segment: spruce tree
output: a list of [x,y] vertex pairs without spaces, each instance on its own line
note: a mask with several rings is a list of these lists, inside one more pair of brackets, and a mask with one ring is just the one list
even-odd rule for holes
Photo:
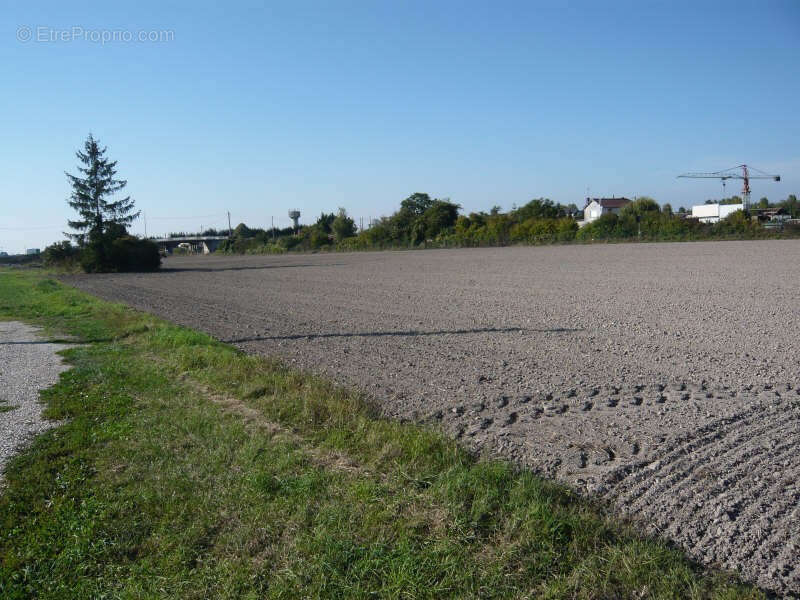
[[140,215],[139,211],[134,212],[134,202],[129,196],[115,201],[110,198],[128,185],[126,180],[115,179],[117,161],[111,161],[105,156],[107,148],[100,146],[90,133],[84,145],[84,150],[75,153],[81,164],[78,167],[79,175],[66,174],[73,190],[68,204],[78,212],[79,218],[68,221],[69,226],[78,232],[67,234],[81,246],[104,244],[127,233],[126,227]]

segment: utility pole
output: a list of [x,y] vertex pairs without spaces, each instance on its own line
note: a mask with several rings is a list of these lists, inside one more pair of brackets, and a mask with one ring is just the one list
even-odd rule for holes
[[143,210],[144,229],[144,238],[147,239],[147,229],[146,212],[144,211]]
[[227,211],[227,215],[229,228],[229,238],[232,238],[232,233],[230,217],[230,213],[231,212]]

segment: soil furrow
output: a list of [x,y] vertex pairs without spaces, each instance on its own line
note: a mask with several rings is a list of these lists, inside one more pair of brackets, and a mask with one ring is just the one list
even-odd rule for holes
[[[756,432],[745,431],[721,449],[715,446],[708,453],[697,455],[693,452],[680,457],[675,461],[669,463],[666,469],[662,468],[653,472],[649,479],[658,479],[663,483],[658,486],[640,484],[637,491],[642,491],[641,495],[625,494],[623,500],[618,496],[620,505],[635,510],[646,504],[653,496],[668,494],[673,497],[682,494],[684,488],[701,485],[717,473],[724,474],[724,483],[716,483],[708,495],[714,495],[714,489],[719,493],[723,493],[737,485],[741,478],[753,473],[753,459],[762,459],[765,453],[763,448],[739,445],[769,430],[778,440],[785,430],[794,428],[794,422],[788,422],[777,427],[768,425]],[[785,453],[796,451],[796,442],[790,439],[787,443],[771,448],[769,455],[769,461],[778,460]],[[698,470],[706,471],[701,477],[694,477]]]

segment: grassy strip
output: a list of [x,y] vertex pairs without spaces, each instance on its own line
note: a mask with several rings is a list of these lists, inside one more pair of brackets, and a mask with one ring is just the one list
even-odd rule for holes
[[643,538],[563,488],[498,461],[475,460],[446,437],[420,427],[377,419],[359,396],[259,357],[247,356],[208,337],[64,287],[41,274],[0,272],[0,318],[22,319],[89,342],[64,352],[72,367],[45,395],[48,416],[69,422],[38,437],[29,450],[12,460],[6,472],[7,486],[0,498],[0,598],[162,597],[167,598],[423,597],[539,598],[760,598],[762,594],[719,573],[702,574],[677,550]]

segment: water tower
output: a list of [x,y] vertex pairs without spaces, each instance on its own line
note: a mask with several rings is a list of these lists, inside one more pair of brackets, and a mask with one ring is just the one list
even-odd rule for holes
[[289,218],[293,221],[293,225],[295,230],[297,230],[299,226],[300,211],[294,209],[290,209],[288,213]]

